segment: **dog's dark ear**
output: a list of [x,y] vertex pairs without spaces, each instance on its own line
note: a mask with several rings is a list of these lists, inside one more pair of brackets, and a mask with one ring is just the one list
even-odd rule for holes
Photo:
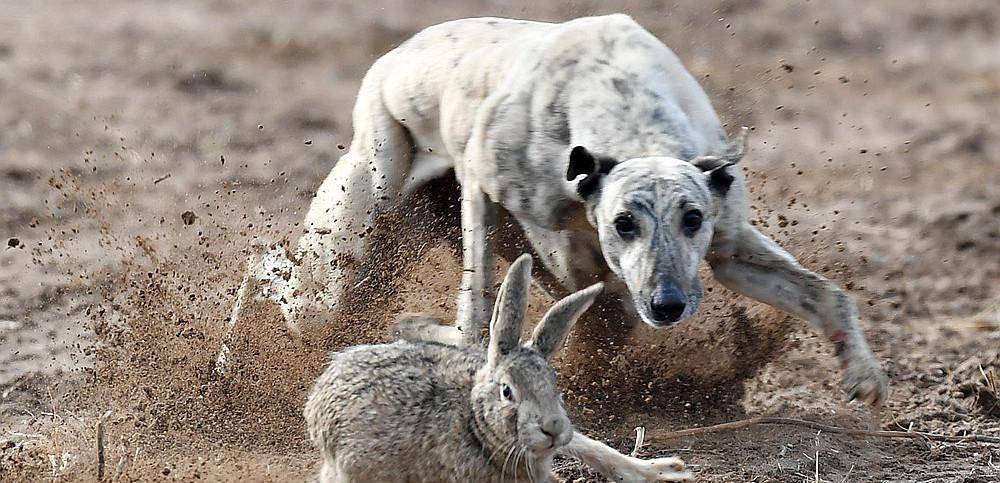
[[742,159],[746,151],[749,128],[743,127],[735,142],[729,144],[724,154],[717,156],[701,156],[690,161],[706,175],[710,189],[719,196],[724,196],[728,191],[734,179],[733,175],[728,171]]
[[692,160],[693,164],[703,171],[707,179],[710,190],[715,194],[719,196],[726,196],[735,177],[726,170],[735,168],[729,168],[736,163],[729,162],[713,156],[707,156]]
[[592,154],[583,146],[575,146],[570,152],[570,157],[566,175],[567,181],[574,181],[580,174],[587,175],[592,174],[596,169],[596,160]]
[[588,199],[598,191],[601,177],[607,174],[618,162],[612,158],[604,156],[595,156],[583,146],[575,146],[570,152],[566,175],[566,179],[569,184],[573,197],[581,201]]

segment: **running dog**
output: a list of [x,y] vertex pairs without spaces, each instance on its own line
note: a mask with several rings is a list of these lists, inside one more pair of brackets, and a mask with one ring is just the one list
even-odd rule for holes
[[[358,284],[358,269],[369,256],[372,237],[359,236],[374,228],[379,213],[405,208],[404,201],[425,182],[453,173],[460,185],[463,270],[456,331],[434,330],[434,338],[477,344],[492,308],[494,255],[489,232],[497,228],[498,211],[515,218],[547,272],[567,294],[601,280],[626,303],[628,311],[652,327],[668,327],[696,313],[703,292],[697,270],[705,258],[717,280],[725,286],[816,325],[833,344],[844,369],[843,384],[849,397],[878,405],[888,397],[888,380],[859,327],[857,309],[851,297],[830,281],[802,267],[791,255],[749,223],[746,182],[737,164],[744,153],[742,141],[730,143],[706,94],[670,49],[625,14],[582,18],[559,24],[494,18],[462,19],[429,27],[376,61],[365,76],[353,111],[354,137],[349,149],[319,188],[305,219],[306,230],[293,256],[276,247],[253,262],[230,323],[236,323],[248,284],[259,287],[263,297],[277,301],[292,327],[297,314],[316,304],[336,314],[347,290]],[[300,296],[304,285],[321,287],[318,299]]]

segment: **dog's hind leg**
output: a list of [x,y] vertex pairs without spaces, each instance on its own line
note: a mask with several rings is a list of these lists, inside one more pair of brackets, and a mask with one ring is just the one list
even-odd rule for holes
[[414,145],[408,132],[383,105],[377,84],[371,71],[364,81],[354,113],[355,132],[350,149],[337,163],[317,191],[305,218],[304,233],[300,239],[295,254],[301,268],[302,282],[311,285],[299,287],[303,290],[313,289],[319,293],[309,295],[328,315],[343,315],[348,292],[369,284],[367,275],[378,276],[364,273],[376,263],[371,255],[373,241],[384,235],[377,225],[386,225],[386,217],[398,206],[402,191],[414,154]]
[[301,311],[306,301],[297,293],[300,281],[297,265],[289,257],[284,245],[278,244],[263,249],[249,258],[245,274],[237,293],[237,297],[227,321],[222,344],[213,370],[215,374],[220,375],[224,373],[230,361],[230,346],[236,333],[237,324],[244,320],[248,308],[253,302],[270,301],[277,305],[284,319],[285,323],[293,334],[298,334],[297,316]]
[[707,257],[716,279],[729,288],[812,323],[822,330],[825,336],[835,344],[835,350],[845,370],[843,378],[844,389],[851,399],[858,399],[877,405],[888,397],[888,380],[875,356],[872,352],[858,324],[858,312],[852,298],[831,281],[802,267],[791,255],[747,222],[733,230],[726,230]]
[[[270,250],[257,259],[251,259],[229,322],[228,334],[241,323],[247,305],[251,300],[269,299],[277,303],[290,329],[295,333],[313,318],[323,322],[344,313],[346,293],[366,284],[369,278],[358,279],[357,275],[373,264],[369,253],[376,234],[376,221],[397,207],[414,152],[413,143],[408,133],[382,104],[378,83],[378,73],[373,69],[363,83],[354,112],[355,134],[349,151],[341,157],[317,191],[305,218],[303,233],[293,254],[288,254],[283,248]],[[224,344],[216,368],[223,369],[228,358],[229,344]]]

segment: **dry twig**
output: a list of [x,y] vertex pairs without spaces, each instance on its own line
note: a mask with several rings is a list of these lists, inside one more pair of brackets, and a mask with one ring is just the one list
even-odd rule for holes
[[777,417],[757,417],[710,426],[673,431],[647,431],[646,440],[661,442],[681,438],[728,431],[738,430],[757,425],[784,425],[805,427],[830,433],[866,437],[903,438],[957,443],[962,442],[975,442],[1000,444],[1000,437],[980,435],[954,436],[920,432],[900,431],[870,430],[838,427],[801,419]]
[[105,453],[104,440],[104,427],[106,420],[111,416],[111,410],[107,410],[98,420],[96,426],[96,430],[97,472],[97,481],[103,481],[104,479]]
[[636,439],[634,447],[631,453],[631,457],[637,457],[639,452],[642,447],[644,443],[645,437],[645,427],[640,426],[635,428],[636,434]]

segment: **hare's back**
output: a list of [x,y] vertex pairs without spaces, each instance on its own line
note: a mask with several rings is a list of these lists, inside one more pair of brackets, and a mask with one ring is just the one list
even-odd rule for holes
[[306,404],[305,413],[311,439],[326,457],[336,457],[339,466],[374,476],[382,469],[419,466],[414,462],[437,460],[436,453],[442,458],[457,451],[463,425],[469,413],[469,398],[474,374],[484,361],[481,352],[433,344],[398,342],[386,345],[358,346],[332,355],[329,366],[318,380]]

